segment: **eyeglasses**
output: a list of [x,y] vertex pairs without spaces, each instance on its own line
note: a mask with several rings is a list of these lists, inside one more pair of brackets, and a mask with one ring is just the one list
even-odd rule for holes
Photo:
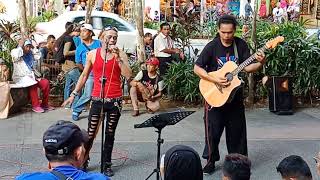
[[103,31],[106,31],[113,30],[117,32],[118,32],[118,29],[116,27],[110,26],[108,26],[104,28]]

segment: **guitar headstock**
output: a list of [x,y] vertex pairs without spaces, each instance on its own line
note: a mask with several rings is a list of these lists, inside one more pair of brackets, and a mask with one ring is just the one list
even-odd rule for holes
[[280,43],[284,41],[284,37],[282,36],[277,36],[277,37],[271,40],[270,40],[266,43],[266,47],[269,49],[273,49],[274,48]]

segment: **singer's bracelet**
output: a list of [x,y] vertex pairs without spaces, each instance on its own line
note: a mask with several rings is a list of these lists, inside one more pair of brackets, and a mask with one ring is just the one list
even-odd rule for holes
[[75,97],[79,95],[80,94],[74,91],[70,94],[73,95]]

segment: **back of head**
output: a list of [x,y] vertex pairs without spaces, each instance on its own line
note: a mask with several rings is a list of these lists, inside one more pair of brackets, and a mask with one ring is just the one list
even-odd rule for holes
[[43,145],[47,159],[51,162],[60,162],[74,160],[74,157],[73,157],[75,149],[76,149],[81,146],[88,141],[88,135],[85,131],[80,129],[78,126],[71,122],[61,120],[54,124],[49,127],[46,131],[43,136]]
[[239,154],[228,154],[230,155],[226,155],[222,170],[223,170],[223,174],[226,178],[227,177],[232,180],[250,180],[251,170],[251,161],[246,156]]
[[203,174],[200,157],[199,156],[197,152],[191,148],[187,146],[181,145],[176,145],[168,150],[165,155],[164,162],[164,180],[203,180]]
[[276,168],[279,173],[281,174],[282,178],[295,178],[298,180],[310,180],[312,179],[312,175],[310,169],[308,165],[302,158],[302,157],[296,155],[292,155],[283,159]]

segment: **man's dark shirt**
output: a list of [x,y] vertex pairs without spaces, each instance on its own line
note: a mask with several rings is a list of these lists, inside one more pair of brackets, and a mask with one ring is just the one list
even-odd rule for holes
[[[245,41],[237,37],[235,37],[234,41],[236,44],[239,58],[236,58],[233,45],[226,47],[223,45],[219,37],[217,37],[214,39],[205,46],[195,64],[209,72],[215,71],[220,69],[226,62],[231,61],[236,62],[238,65],[245,61],[249,56],[250,58],[250,51]],[[234,97],[233,101],[242,102],[243,98],[242,95],[242,89],[237,91],[236,95]]]

